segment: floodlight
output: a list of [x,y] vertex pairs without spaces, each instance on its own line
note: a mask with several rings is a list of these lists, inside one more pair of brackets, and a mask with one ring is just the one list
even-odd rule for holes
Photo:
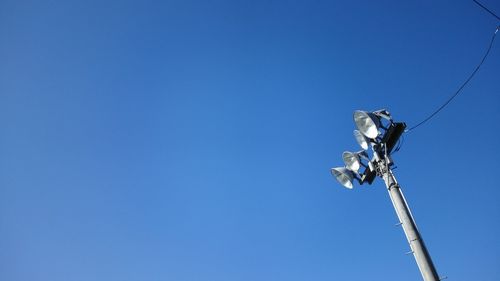
[[[422,238],[400,187],[392,171],[394,168],[394,164],[391,158],[391,152],[397,146],[401,136],[405,132],[406,124],[401,122],[394,122],[390,113],[384,109],[369,112],[365,111],[357,110],[353,113],[353,118],[357,128],[353,133],[356,140],[363,150],[356,152],[344,151],[342,155],[344,166],[332,168],[331,173],[339,183],[348,189],[353,189],[354,181],[360,184],[372,184],[376,176],[383,179],[393,206],[400,221],[405,223],[403,230],[406,236],[410,242]],[[425,246],[424,243],[411,243],[411,251],[409,253],[413,254],[423,279],[435,281],[443,279],[438,276],[437,271]],[[364,172],[360,170],[364,168]]]
[[349,170],[343,167],[339,167],[337,168],[332,168],[331,171],[332,174],[340,184],[349,189],[353,189],[353,185],[352,182],[354,177],[353,173]]
[[361,147],[362,148],[365,150],[367,150],[369,146],[368,141],[364,135],[358,130],[354,130],[353,133],[356,140]]
[[379,130],[378,130],[381,124],[379,119],[375,114],[364,111],[362,111],[358,110],[354,112],[354,120],[359,131],[368,138],[371,139],[375,139],[379,134]]
[[358,152],[355,152],[345,151],[342,155],[346,168],[353,172],[357,173],[362,165],[366,166],[361,163],[361,159],[360,158],[368,159],[366,152],[362,151]]

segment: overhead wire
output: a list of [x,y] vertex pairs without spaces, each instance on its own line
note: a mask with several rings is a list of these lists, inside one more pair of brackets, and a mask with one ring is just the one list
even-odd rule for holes
[[401,135],[397,143],[396,147],[392,153],[390,154],[394,154],[398,152],[402,147],[404,143],[404,134],[401,134]]
[[491,39],[488,47],[480,62],[469,76],[461,85],[449,99],[442,105],[426,118],[417,124],[405,130],[405,132],[409,132],[422,125],[431,119],[438,113],[443,109],[457,96],[461,93],[464,88],[472,79],[479,70],[485,61],[491,50],[497,33],[500,28],[500,26],[498,26],[495,31]]
[[500,17],[498,16],[493,12],[479,2],[475,0],[472,1],[474,2],[482,8],[493,16],[497,18],[497,20],[500,20]]
[[[469,76],[461,85],[453,95],[442,105],[426,118],[417,124],[404,131],[409,132],[422,125],[431,119],[452,101],[455,97],[459,95],[463,89],[470,81],[475,75],[481,67],[489,54],[492,48],[496,35],[500,28],[500,24],[496,29],[491,39],[487,49],[480,62]],[[477,0],[473,0],[474,4],[475,3],[498,20],[500,20],[500,17],[490,10],[485,6],[478,1]],[[399,145],[396,151],[400,149],[402,145]]]

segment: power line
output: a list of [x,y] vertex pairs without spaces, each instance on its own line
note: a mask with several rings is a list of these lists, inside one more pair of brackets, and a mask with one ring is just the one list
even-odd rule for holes
[[499,21],[500,19],[500,17],[496,15],[496,14],[480,3],[478,1],[474,0],[472,1],[474,2],[482,8],[493,16],[497,18]]
[[397,145],[393,152],[390,154],[394,154],[398,152],[402,147],[404,143],[404,135],[403,133],[398,141]]
[[[498,31],[500,28],[498,25],[491,39],[490,43],[486,52],[482,58],[480,62],[471,74],[452,96],[440,107],[436,110],[430,115],[422,121],[416,125],[406,130],[405,132],[409,132],[416,128],[425,123],[432,118],[452,101],[456,97],[475,75],[478,71],[486,59],[493,45],[494,40]],[[500,17],[476,0],[472,1],[496,18],[500,21]],[[399,145],[397,150],[401,149],[401,145]]]
[[489,54],[492,47],[497,33],[500,28],[500,26],[498,26],[495,31],[490,41],[488,48],[486,52],[483,56],[480,62],[474,70],[453,95],[442,105],[430,115],[422,121],[416,125],[406,130],[405,132],[409,132],[420,126],[425,123],[432,118],[451,102],[457,95],[461,93],[462,90],[476,74],[486,59]]

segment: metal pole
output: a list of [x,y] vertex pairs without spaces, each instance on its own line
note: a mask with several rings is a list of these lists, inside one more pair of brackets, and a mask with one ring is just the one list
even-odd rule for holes
[[380,161],[378,165],[383,165],[386,167],[379,167],[388,190],[391,199],[411,249],[424,281],[439,281],[440,279],[429,254],[422,239],[408,205],[403,195],[402,191],[391,170],[386,163],[388,161],[387,157],[384,161]]

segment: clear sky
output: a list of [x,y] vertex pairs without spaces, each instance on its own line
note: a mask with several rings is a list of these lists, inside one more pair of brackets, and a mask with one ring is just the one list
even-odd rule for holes
[[[382,181],[347,191],[331,177],[329,168],[342,165],[342,151],[359,149],[352,135],[352,111],[388,108],[395,119],[414,126],[447,99],[479,63],[498,22],[471,1],[148,1],[0,1],[0,280],[11,281],[197,281],[422,280],[412,256],[403,254],[409,249]],[[500,190],[499,186],[500,92],[500,44],[498,40],[478,75],[456,99],[432,121],[406,135],[403,147],[394,157],[398,167],[396,172],[439,273],[457,281],[475,280],[498,281],[500,277]],[[500,14],[500,1],[482,0],[485,5]]]

